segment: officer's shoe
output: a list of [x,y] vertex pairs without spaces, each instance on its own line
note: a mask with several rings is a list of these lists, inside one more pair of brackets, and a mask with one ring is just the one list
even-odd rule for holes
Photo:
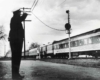
[[25,77],[19,74],[18,75],[19,78],[23,78]]
[[22,76],[19,74],[12,76],[13,80],[20,80],[24,78],[24,76]]

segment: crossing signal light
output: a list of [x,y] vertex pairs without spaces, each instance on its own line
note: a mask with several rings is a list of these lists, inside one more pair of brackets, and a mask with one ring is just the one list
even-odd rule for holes
[[66,30],[70,30],[71,28],[71,27],[70,23],[66,23],[65,26],[65,27]]

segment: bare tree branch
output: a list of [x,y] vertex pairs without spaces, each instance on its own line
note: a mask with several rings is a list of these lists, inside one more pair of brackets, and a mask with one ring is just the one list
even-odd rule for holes
[[4,27],[2,26],[0,26],[0,40],[3,39],[5,39],[6,35],[4,32]]
[[29,48],[30,49],[36,48],[40,46],[38,43],[32,43]]

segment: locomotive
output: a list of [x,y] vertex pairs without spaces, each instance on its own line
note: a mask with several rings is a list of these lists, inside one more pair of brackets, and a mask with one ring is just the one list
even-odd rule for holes
[[[71,57],[74,58],[79,57],[81,55],[85,55],[92,56],[96,58],[98,58],[100,55],[100,28],[96,29],[95,29],[81,34],[70,37],[70,43]],[[69,56],[69,38],[65,38],[67,39],[63,39],[61,40],[55,41],[51,44],[46,45],[39,47],[38,51],[39,52],[34,54],[38,54],[41,58],[68,58]],[[29,55],[31,55],[30,53]]]

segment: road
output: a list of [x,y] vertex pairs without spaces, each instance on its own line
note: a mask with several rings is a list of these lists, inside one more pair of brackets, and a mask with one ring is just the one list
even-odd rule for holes
[[[40,61],[38,60],[22,60],[21,64],[20,73],[20,74],[26,76],[21,80],[100,80],[100,69],[98,68],[93,68],[77,66],[62,64],[53,63]],[[12,80],[11,77],[11,61],[0,61],[0,80]]]

